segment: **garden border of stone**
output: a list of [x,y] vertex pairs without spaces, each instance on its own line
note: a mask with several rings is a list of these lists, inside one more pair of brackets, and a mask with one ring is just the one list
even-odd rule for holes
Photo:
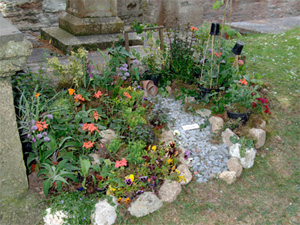
[[[137,217],[143,217],[158,210],[163,206],[163,202],[171,203],[175,201],[177,197],[182,191],[182,186],[187,184],[192,180],[193,176],[190,170],[195,170],[195,163],[198,163],[194,159],[199,156],[193,154],[186,160],[183,156],[186,149],[196,147],[193,145],[185,146],[184,137],[180,138],[184,129],[179,129],[177,121],[172,120],[168,125],[171,129],[167,131],[163,129],[161,137],[161,142],[167,143],[172,140],[176,141],[183,152],[180,157],[181,164],[177,168],[185,178],[185,181],[178,182],[178,181],[165,180],[159,190],[158,195],[151,192],[145,192],[138,196],[136,200],[132,202],[128,210],[131,215]],[[234,144],[230,141],[230,137],[236,134],[228,128],[221,133],[224,127],[224,122],[222,118],[211,115],[211,111],[204,108],[195,112],[201,119],[198,125],[205,124],[207,119],[210,125],[203,129],[204,134],[210,139],[212,134],[221,135],[223,144],[220,145],[223,149],[225,144],[228,154],[224,156],[229,158],[223,171],[216,176],[210,176],[210,178],[217,177],[229,184],[233,184],[242,174],[243,169],[250,169],[254,164],[256,149],[260,148],[264,145],[266,138],[266,122],[264,121],[260,124],[258,128],[254,128],[250,129],[249,133],[256,141],[255,148],[247,149],[244,157],[241,158],[239,144]],[[95,206],[95,212],[91,215],[92,225],[109,224],[114,224],[117,218],[116,210],[118,205],[117,200],[113,195],[112,197],[113,206],[106,200],[100,200]],[[46,225],[51,225],[54,220],[56,225],[63,224],[64,220],[67,216],[64,212],[58,211],[52,216],[48,207],[47,212],[48,214],[43,218]],[[155,107],[161,107],[161,103],[170,107],[178,106],[182,106],[182,102],[176,101],[172,98],[163,98],[159,96],[157,97],[149,97],[150,99],[155,98],[160,98],[160,103]],[[112,130],[108,130],[104,138],[108,142],[116,136]],[[194,98],[185,99],[185,104],[195,102]],[[170,95],[172,91],[171,88],[168,88]],[[215,146],[210,145],[211,148],[215,149]],[[183,124],[189,121],[183,120]],[[197,176],[197,170],[193,173]],[[201,182],[207,182],[206,178]],[[169,114],[174,113],[173,109]],[[193,116],[193,120],[198,119]],[[182,113],[181,116],[186,117]],[[96,162],[98,158],[94,158]],[[179,111],[184,110],[180,108]],[[228,170],[225,169],[226,165]],[[166,104],[167,102],[171,104]]]

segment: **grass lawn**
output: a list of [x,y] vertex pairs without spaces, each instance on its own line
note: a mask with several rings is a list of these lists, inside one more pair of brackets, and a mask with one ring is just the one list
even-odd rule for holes
[[250,71],[262,75],[267,95],[270,100],[270,110],[272,114],[267,125],[268,129],[266,145],[258,151],[254,167],[248,170],[244,170],[242,176],[233,185],[228,185],[221,181],[215,180],[205,184],[199,184],[194,181],[184,187],[182,192],[176,201],[171,204],[164,204],[163,208],[145,217],[137,219],[129,216],[118,220],[120,224],[234,224],[300,224],[300,130],[299,126],[300,118],[300,27],[288,32],[274,35],[249,35],[242,38],[245,44],[244,51],[247,57],[247,63]]

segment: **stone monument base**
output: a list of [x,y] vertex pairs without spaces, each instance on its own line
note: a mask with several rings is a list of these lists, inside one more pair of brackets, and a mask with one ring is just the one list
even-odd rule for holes
[[[119,37],[124,38],[124,36],[122,33],[110,34],[93,35],[81,36],[76,36],[62,29],[55,27],[51,28],[47,28],[41,29],[41,35],[42,39],[50,41],[51,39],[51,44],[65,53],[70,53],[71,51],[75,51],[81,47],[84,47],[87,51],[93,50],[97,50],[98,48],[102,50],[111,47],[115,43],[119,41]],[[143,45],[143,42],[140,36],[135,33],[129,33],[129,39],[130,39],[129,43],[131,46],[138,45]]]
[[15,225],[19,224],[26,225],[38,224],[42,220],[43,210],[45,210],[46,206],[45,202],[42,202],[39,196],[33,192],[29,191],[17,197],[14,197],[10,199],[4,199],[0,200],[0,224],[7,224]]
[[80,18],[67,13],[64,17],[60,18],[59,19],[59,27],[64,30],[74,35],[79,36],[87,35],[100,34],[105,34],[120,33],[121,31],[124,27],[124,22],[118,17],[90,17]]

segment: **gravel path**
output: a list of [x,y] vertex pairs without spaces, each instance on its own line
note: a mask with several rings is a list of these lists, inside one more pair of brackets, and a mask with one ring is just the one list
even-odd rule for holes
[[212,144],[210,141],[212,137],[211,130],[211,124],[202,129],[196,129],[192,130],[184,131],[182,127],[184,125],[198,124],[199,125],[206,123],[206,118],[204,118],[199,115],[194,115],[190,113],[185,112],[181,101],[176,101],[172,98],[163,98],[159,96],[158,99],[159,104],[156,105],[156,107],[162,107],[168,110],[168,114],[171,121],[168,124],[171,131],[179,130],[180,136],[174,138],[185,150],[189,150],[191,153],[190,157],[193,158],[192,165],[193,169],[196,173],[196,178],[198,183],[207,182],[211,178],[216,176],[220,174],[223,170],[228,170],[227,166],[227,162],[230,157],[230,155],[226,144]]

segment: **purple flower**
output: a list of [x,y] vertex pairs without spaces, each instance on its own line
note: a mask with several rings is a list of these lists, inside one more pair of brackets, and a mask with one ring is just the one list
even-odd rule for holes
[[78,125],[82,127],[82,126],[85,124],[81,123]]
[[27,134],[27,135],[28,140],[31,136],[30,134]]
[[122,76],[121,79],[126,80],[126,77],[124,76]]
[[137,64],[135,65],[139,64],[139,62],[136,58],[134,61],[133,59],[133,64]]
[[126,71],[124,75],[128,77],[129,76],[131,75],[127,72]]
[[31,127],[31,131],[32,130],[34,131],[38,129],[36,125],[34,125]]
[[89,74],[89,78],[93,78],[93,75],[91,74]]
[[80,189],[76,189],[79,191],[83,191],[85,189],[82,187],[78,188]]
[[120,76],[124,75],[121,73],[116,74],[119,76]]
[[53,115],[49,114],[46,116],[48,119],[53,119]]
[[150,165],[147,167],[151,170],[149,171],[153,171],[155,167],[153,166],[155,165]]
[[140,190],[135,193],[137,194],[143,194],[145,192],[142,190]]
[[39,139],[41,139],[43,137],[42,134],[37,134],[36,138]]
[[125,179],[125,183],[129,186],[133,185],[132,184],[132,180],[130,179]]
[[47,142],[51,141],[50,140],[50,138],[48,137],[44,137],[44,141]]
[[142,87],[138,85],[137,88],[138,89],[142,89]]
[[212,51],[213,50],[209,48],[208,50],[210,54]]
[[204,59],[201,59],[200,62],[202,65],[204,63]]
[[224,49],[221,47],[220,50],[221,51]]
[[221,63],[225,63],[225,60],[223,59],[222,58]]
[[128,66],[126,63],[124,64],[123,65],[124,68],[128,68]]
[[143,182],[147,181],[147,178],[149,177],[145,176],[141,176],[140,175],[139,180]]
[[59,203],[63,204],[64,203],[63,199],[62,201],[59,201]]
[[155,180],[156,182],[157,178],[156,176],[152,176],[151,178],[154,182]]
[[120,70],[126,72],[129,70],[127,68],[121,67]]
[[186,150],[184,154],[184,159],[186,159],[187,160],[190,155],[190,151],[188,150]]
[[149,157],[146,155],[141,157],[143,158],[142,159],[146,161],[149,161]]
[[34,125],[35,124],[35,120],[32,119],[31,121],[31,125]]
[[36,142],[36,140],[33,136],[32,141],[35,142]]

